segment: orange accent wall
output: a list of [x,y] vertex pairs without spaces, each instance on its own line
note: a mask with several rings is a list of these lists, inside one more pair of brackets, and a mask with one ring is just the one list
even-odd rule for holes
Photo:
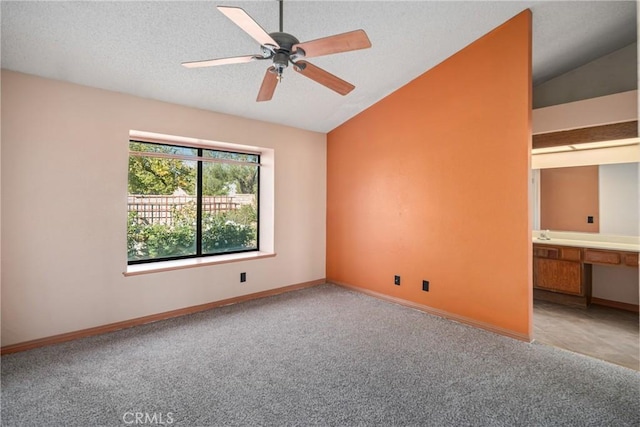
[[[424,305],[530,338],[532,325],[531,217],[529,211],[531,127],[531,12],[526,10],[329,133],[327,151],[327,279]],[[422,279],[430,280],[430,292],[422,291]],[[393,286],[394,275],[402,276],[401,286]]]
[[[599,168],[596,164],[589,166],[540,169],[540,229],[546,229],[564,231],[591,232],[599,233]],[[594,216],[594,223],[588,223],[586,216]]]

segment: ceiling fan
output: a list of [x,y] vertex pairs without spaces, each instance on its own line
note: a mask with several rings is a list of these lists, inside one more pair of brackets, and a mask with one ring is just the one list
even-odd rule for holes
[[283,32],[283,1],[279,0],[280,8],[280,25],[279,32],[268,33],[240,7],[217,6],[218,10],[226,16],[260,44],[261,50],[260,54],[187,62],[181,64],[188,68],[195,68],[231,64],[244,63],[259,60],[272,60],[272,64],[267,70],[262,82],[257,98],[258,102],[272,99],[276,86],[282,79],[283,72],[291,62],[295,71],[342,95],[348,94],[355,86],[324,70],[302,59],[367,48],[372,46],[365,31],[361,29],[301,43],[297,38],[290,34]]

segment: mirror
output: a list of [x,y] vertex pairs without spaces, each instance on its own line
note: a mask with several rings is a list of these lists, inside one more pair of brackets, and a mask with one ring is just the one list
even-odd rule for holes
[[[627,157],[612,163],[602,164],[585,164],[568,161],[566,166],[552,162],[541,165],[534,161],[536,153],[532,152],[532,166],[540,166],[532,170],[533,218],[534,230],[543,230],[597,233],[611,235],[636,236],[640,235],[639,194],[639,163],[635,161],[629,162]],[[561,153],[564,161],[570,153]],[[547,160],[554,153],[544,153]],[[633,149],[638,150],[637,144]]]
[[541,169],[538,174],[540,190],[539,206],[540,216],[540,229],[547,230],[598,233],[600,220],[599,207],[599,165]]

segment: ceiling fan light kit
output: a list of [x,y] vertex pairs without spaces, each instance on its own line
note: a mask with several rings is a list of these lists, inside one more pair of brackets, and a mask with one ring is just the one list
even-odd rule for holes
[[356,50],[370,48],[371,44],[365,31],[361,29],[301,43],[296,37],[282,31],[283,4],[280,0],[280,31],[268,33],[240,7],[217,6],[217,9],[259,43],[261,48],[261,54],[187,62],[181,64],[188,68],[197,68],[242,63],[265,60],[271,60],[272,64],[266,72],[257,97],[258,102],[271,100],[277,85],[282,79],[283,72],[291,62],[295,71],[320,84],[342,95],[348,94],[355,86],[316,66],[302,59]]

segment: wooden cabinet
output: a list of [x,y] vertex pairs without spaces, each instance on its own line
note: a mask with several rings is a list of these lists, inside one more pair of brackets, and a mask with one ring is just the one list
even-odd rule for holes
[[585,296],[585,290],[583,276],[583,269],[581,261],[581,251],[579,248],[561,247],[556,247],[534,244],[534,249],[533,270],[534,274],[533,281],[534,288],[555,292],[560,292],[566,294],[580,296]]
[[574,295],[583,295],[581,267],[579,262],[566,261],[540,258],[534,258],[534,287],[551,291],[561,292]]
[[638,253],[590,248],[571,247],[549,244],[533,243],[533,276],[534,298],[569,304],[575,304],[585,306],[591,303],[591,294],[592,264],[625,266],[638,268]]

